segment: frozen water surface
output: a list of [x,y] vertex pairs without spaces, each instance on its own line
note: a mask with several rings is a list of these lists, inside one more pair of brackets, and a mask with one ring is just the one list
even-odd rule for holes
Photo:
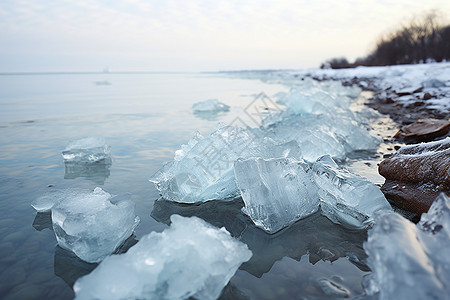
[[126,254],[109,256],[90,274],[79,279],[75,284],[74,288],[76,295],[75,299],[186,299],[190,297],[197,299],[217,299],[223,289],[241,264],[251,258],[252,254],[246,245],[232,238],[226,229],[219,229],[195,217],[187,218],[172,214],[170,227],[161,233],[152,233],[141,238],[137,244],[128,250]]

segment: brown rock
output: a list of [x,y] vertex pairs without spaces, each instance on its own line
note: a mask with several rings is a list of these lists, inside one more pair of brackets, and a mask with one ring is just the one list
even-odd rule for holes
[[391,157],[382,161],[379,166],[379,173],[387,179],[381,189],[390,202],[400,208],[420,214],[427,211],[434,200],[440,192],[445,192],[450,195],[450,137],[440,141],[407,146],[402,147]]
[[428,100],[432,98],[431,94],[427,92],[427,94],[426,92],[423,96],[423,100]]
[[421,119],[414,123],[403,127],[394,135],[394,138],[402,138],[406,141],[410,140],[416,142],[425,141],[429,141],[434,138],[438,137],[443,136],[450,132],[450,120],[441,120],[430,118],[426,119]]

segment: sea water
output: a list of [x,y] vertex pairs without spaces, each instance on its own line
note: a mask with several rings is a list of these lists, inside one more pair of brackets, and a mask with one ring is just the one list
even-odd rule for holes
[[[77,279],[93,270],[97,265],[83,262],[71,253],[58,247],[48,213],[38,213],[29,205],[34,199],[53,189],[75,188],[92,189],[99,187],[113,194],[130,193],[141,222],[122,250],[132,245],[144,235],[153,231],[161,232],[168,226],[170,215],[197,216],[217,227],[225,226],[231,234],[248,245],[254,255],[250,261],[242,265],[223,292],[221,299],[329,299],[335,296],[322,283],[331,282],[345,289],[350,297],[362,295],[361,280],[370,270],[364,265],[365,255],[362,244],[366,237],[366,231],[352,231],[335,224],[319,214],[313,215],[274,235],[269,235],[256,227],[241,213],[242,201],[238,200],[224,203],[210,202],[199,205],[183,205],[158,199],[158,192],[148,180],[165,162],[173,159],[174,152],[198,130],[205,135],[216,129],[218,123],[231,124],[241,117],[248,106],[263,92],[270,98],[281,92],[290,91],[288,86],[227,77],[219,74],[177,73],[62,73],[58,74],[0,74],[0,299],[73,299],[72,285]],[[102,136],[111,148],[111,163],[95,165],[80,169],[64,162],[60,153],[70,142],[88,136]],[[212,114],[193,113],[192,104],[209,99],[216,99],[230,107],[229,111]]]

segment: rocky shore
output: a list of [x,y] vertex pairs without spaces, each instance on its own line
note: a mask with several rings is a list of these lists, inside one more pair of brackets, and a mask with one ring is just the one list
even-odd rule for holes
[[398,125],[398,132],[393,136],[384,137],[385,142],[395,143],[396,141],[412,145],[402,147],[393,155],[384,159],[379,166],[379,173],[387,179],[381,189],[389,201],[396,207],[411,212],[410,219],[419,220],[421,214],[428,211],[434,199],[442,192],[450,196],[450,64],[446,63],[405,66],[362,68],[339,70],[321,70],[308,74],[313,78],[320,81],[325,80],[340,80],[345,86],[354,85],[374,93],[367,105],[383,114],[389,115]]

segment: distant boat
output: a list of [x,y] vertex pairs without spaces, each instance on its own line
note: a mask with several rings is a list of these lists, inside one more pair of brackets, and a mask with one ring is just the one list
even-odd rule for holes
[[108,65],[105,69],[104,67],[103,73],[110,73],[111,71],[111,69]]

